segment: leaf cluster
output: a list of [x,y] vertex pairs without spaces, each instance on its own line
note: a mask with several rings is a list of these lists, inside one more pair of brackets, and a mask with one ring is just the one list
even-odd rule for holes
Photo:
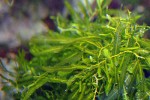
[[[40,99],[44,100],[48,99],[53,100],[90,100],[94,99],[109,100],[117,99],[120,100],[122,99],[127,100],[138,99],[145,100],[150,98],[150,78],[145,77],[145,74],[143,70],[150,71],[150,41],[141,38],[144,32],[149,27],[145,26],[141,26],[136,23],[138,16],[134,16],[128,11],[124,17],[115,16],[111,14],[108,14],[112,11],[108,9],[106,5],[110,2],[106,2],[103,0],[97,0],[98,7],[96,8],[94,13],[92,13],[92,8],[89,8],[89,12],[85,11],[88,6],[83,6],[81,2],[80,5],[79,3],[82,14],[73,10],[73,9],[66,1],[66,6],[67,6],[73,20],[69,21],[60,16],[57,19],[58,26],[59,32],[50,32],[46,35],[40,35],[32,38],[30,42],[30,50],[34,57],[29,63],[22,59],[22,53],[18,60],[20,70],[18,70],[19,74],[16,81],[18,85],[19,89],[22,89],[20,98],[24,100],[31,99]],[[97,17],[95,22],[89,20],[93,17],[95,17],[95,12]]]

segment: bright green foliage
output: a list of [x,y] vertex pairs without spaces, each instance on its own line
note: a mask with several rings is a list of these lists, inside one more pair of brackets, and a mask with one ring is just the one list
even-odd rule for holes
[[[149,27],[141,26],[136,24],[136,16],[131,15],[130,12],[124,14],[127,16],[121,17],[117,16],[111,17],[110,10],[102,6],[104,2],[107,4],[105,0],[97,0],[98,4],[99,4],[95,11],[98,13],[96,21],[92,22],[89,20],[91,16],[86,13],[84,6],[79,5],[82,10],[83,15],[73,10],[67,2],[66,4],[71,14],[73,19],[69,21],[60,16],[57,19],[59,27],[60,33],[50,32],[46,35],[40,35],[32,38],[30,42],[30,50],[34,57],[31,61],[24,64],[24,61],[20,60],[20,67],[23,73],[18,77],[22,77],[22,81],[20,85],[20,79],[16,81],[18,82],[19,88],[23,88],[23,93],[20,99],[27,100],[33,99],[36,100],[78,100],[91,100],[97,98],[101,100],[135,100],[133,99],[148,100],[150,97],[150,78],[145,78],[143,70],[150,71],[150,41],[141,38],[144,31]],[[42,95],[39,94],[39,90],[40,92]]]

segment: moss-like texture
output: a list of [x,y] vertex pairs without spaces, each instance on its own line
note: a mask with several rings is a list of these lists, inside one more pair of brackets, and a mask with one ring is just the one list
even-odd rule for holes
[[[143,70],[150,71],[150,45],[150,41],[142,39],[143,33],[149,28],[146,26],[141,26],[136,24],[136,20],[140,17],[138,16],[133,16],[130,12],[116,11],[116,14],[112,14],[113,10],[107,9],[107,5],[111,2],[102,0],[97,0],[98,5],[94,12],[92,10],[88,4],[85,8],[80,2],[79,6],[81,13],[73,10],[67,2],[66,5],[70,12],[72,20],[67,20],[60,16],[55,20],[57,20],[58,28],[59,32],[50,32],[46,35],[40,35],[35,37],[31,39],[30,44],[30,50],[34,57],[30,62],[23,60],[23,53],[21,53],[18,59],[19,65],[18,71],[18,75],[14,84],[14,87],[17,87],[18,92],[23,94],[16,97],[26,100],[28,99],[33,100],[76,100],[93,100],[91,99],[110,100],[116,99],[120,100],[123,99],[127,100],[136,99],[147,100],[150,96],[150,83],[149,85],[150,79],[145,77]],[[125,14],[122,17],[118,15],[118,13]],[[94,16],[95,20],[90,21]],[[87,7],[89,10],[87,13]]]

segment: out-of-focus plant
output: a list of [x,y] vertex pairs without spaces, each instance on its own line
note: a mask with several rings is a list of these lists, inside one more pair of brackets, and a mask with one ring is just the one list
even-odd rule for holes
[[10,6],[12,6],[15,0],[4,0],[4,2]]
[[[16,89],[15,96],[16,97],[23,100],[41,100],[39,99],[46,100],[90,100],[94,99],[107,100],[119,100],[123,99],[125,100],[136,99],[147,100],[150,96],[150,78],[145,77],[143,70],[150,71],[150,41],[142,39],[143,33],[149,28],[146,26],[141,26],[136,24],[136,20],[140,17],[133,15],[129,10],[125,17],[115,16],[111,14],[111,10],[107,9],[107,6],[110,2],[106,0],[97,0],[98,5],[94,12],[92,10],[89,5],[83,6],[82,3],[78,3],[82,13],[76,12],[66,1],[66,6],[71,15],[71,19],[70,21],[60,16],[56,19],[58,25],[59,33],[50,31],[47,35],[40,35],[32,38],[30,42],[30,50],[34,57],[30,62],[24,60],[24,56],[22,52],[18,58],[19,67],[17,70],[17,76],[15,81],[13,85]],[[87,7],[90,10],[87,14]]]

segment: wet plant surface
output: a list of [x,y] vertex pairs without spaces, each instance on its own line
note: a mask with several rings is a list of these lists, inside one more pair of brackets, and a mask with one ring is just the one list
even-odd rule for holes
[[[66,7],[70,13],[71,21],[59,15],[56,19],[58,27],[58,32],[51,31],[47,34],[43,34],[36,36],[32,38],[29,44],[31,53],[33,57],[30,61],[24,60],[25,53],[20,50],[17,62],[18,60],[18,67],[15,74],[7,72],[16,78],[14,80],[6,78],[4,75],[0,74],[6,80],[12,84],[3,87],[3,91],[9,91],[16,99],[31,100],[40,100],[38,99],[47,100],[47,99],[54,100],[90,100],[94,99],[101,100],[119,100],[123,99],[127,100],[134,99],[148,100],[150,97],[150,79],[149,75],[150,69],[150,41],[142,38],[145,31],[147,31],[150,27],[143,25],[139,25],[135,23],[140,16],[132,14],[130,11],[122,11],[118,10],[114,15],[114,10],[107,9],[107,5],[111,2],[108,0],[107,2],[103,0],[97,0],[97,6],[94,11],[89,5],[83,6],[82,3],[79,3],[79,8],[81,12],[77,12],[71,7],[69,3],[65,2]],[[90,11],[86,12],[87,7]]]

